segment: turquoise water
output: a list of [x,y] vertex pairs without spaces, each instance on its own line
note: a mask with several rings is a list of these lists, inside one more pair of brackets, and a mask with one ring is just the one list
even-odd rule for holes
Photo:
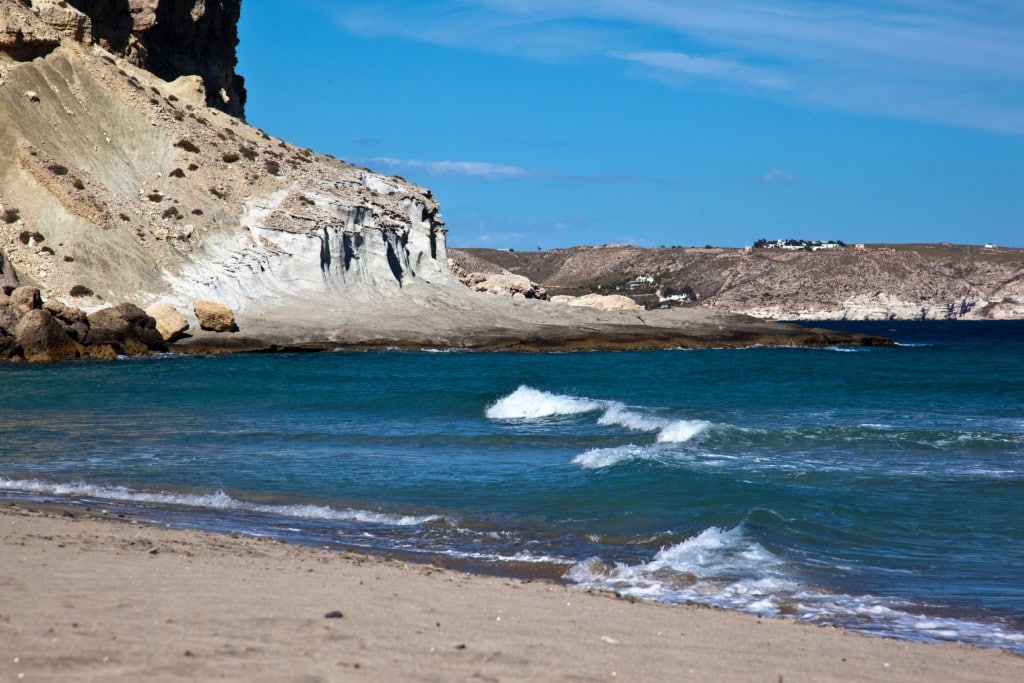
[[0,365],[0,498],[56,501],[128,512],[165,524],[275,536],[288,541],[434,558],[480,571],[562,577],[579,586],[669,602],[691,601],[916,640],[969,642],[1024,653],[1024,323],[845,323],[843,328],[893,336],[899,348],[714,350],[540,355],[404,352],[169,357],[42,366]]

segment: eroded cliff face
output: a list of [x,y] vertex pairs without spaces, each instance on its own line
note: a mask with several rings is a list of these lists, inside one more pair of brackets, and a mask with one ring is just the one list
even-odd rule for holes
[[[383,176],[286,143],[210,106],[204,77],[193,75],[166,81],[138,64],[187,62],[189,54],[160,47],[167,15],[174,30],[224,30],[230,39],[232,64],[237,2],[76,2],[72,4],[0,0],[0,227],[0,249],[23,283],[39,286],[44,297],[87,309],[125,301],[144,306],[163,298],[190,312],[194,299],[216,299],[252,316],[276,305],[302,305],[325,314],[357,299],[403,295],[425,285],[461,289],[448,270],[444,227],[431,192],[396,177]],[[213,38],[195,37],[196,45],[209,45]]]
[[[66,4],[79,11],[88,18],[88,31],[94,41],[111,52],[167,81],[172,81],[183,75],[197,75],[202,78],[206,92],[207,104],[243,119],[246,94],[243,78],[235,73],[238,39],[237,28],[242,0],[67,0]],[[65,4],[34,1],[34,5]],[[82,33],[82,28],[75,28],[75,33]]]

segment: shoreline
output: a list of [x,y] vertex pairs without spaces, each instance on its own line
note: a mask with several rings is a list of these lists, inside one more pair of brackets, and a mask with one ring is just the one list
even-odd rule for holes
[[811,347],[831,346],[874,347],[894,346],[892,340],[882,336],[838,331],[794,323],[757,321],[752,323],[712,329],[682,326],[677,327],[619,322],[590,329],[584,326],[575,329],[567,325],[553,325],[546,329],[526,327],[516,332],[474,329],[435,331],[418,339],[393,333],[374,337],[366,331],[330,339],[289,338],[276,330],[258,329],[255,334],[197,331],[189,337],[167,345],[168,352],[186,355],[228,353],[254,353],[399,350],[406,351],[440,350],[484,352],[537,353],[583,351],[627,351],[722,348],[748,348],[756,346]]
[[635,602],[606,593],[590,593],[551,581],[499,577],[345,551],[317,549],[239,535],[164,528],[130,519],[111,519],[56,504],[0,501],[0,578],[6,602],[0,609],[0,676],[30,680],[362,680],[649,680],[985,681],[1024,678],[1024,658],[1002,650],[954,644],[929,644],[881,638],[784,619],[773,619],[701,606]]

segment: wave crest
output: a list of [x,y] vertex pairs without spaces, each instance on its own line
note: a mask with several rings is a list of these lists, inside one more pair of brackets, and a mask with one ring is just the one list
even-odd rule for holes
[[606,402],[555,394],[531,388],[524,385],[519,387],[512,393],[500,399],[486,410],[485,414],[487,418],[495,420],[525,420],[559,416],[583,414],[600,410],[606,406]]
[[702,420],[674,420],[647,414],[617,401],[600,400],[549,393],[523,385],[507,396],[500,399],[485,411],[486,418],[497,420],[527,420],[603,411],[596,423],[603,426],[616,426],[639,432],[657,432],[657,442],[662,443],[680,443],[688,441],[705,431],[712,424]]

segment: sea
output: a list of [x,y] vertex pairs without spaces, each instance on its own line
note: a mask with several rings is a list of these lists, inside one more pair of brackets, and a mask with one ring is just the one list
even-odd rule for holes
[[471,572],[554,580],[640,600],[707,605],[914,641],[967,643],[1024,654],[1024,321],[1012,322],[828,322],[833,328],[888,336],[898,344],[891,348],[773,348],[525,354],[433,351],[400,351],[146,357],[119,361],[0,366],[0,500],[46,502],[128,516],[145,523],[271,537],[287,542],[435,562]]

